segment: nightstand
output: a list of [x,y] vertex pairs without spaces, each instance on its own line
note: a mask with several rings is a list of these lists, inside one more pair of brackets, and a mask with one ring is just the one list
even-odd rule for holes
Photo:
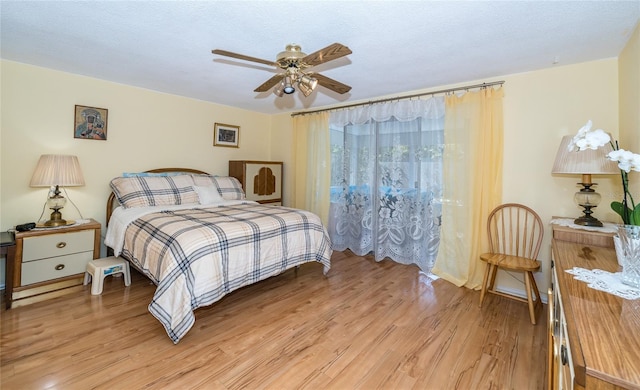
[[100,257],[101,224],[91,218],[87,223],[58,228],[36,229],[29,231],[15,233],[15,255],[13,260],[7,258],[7,275],[13,275],[12,280],[6,283],[7,308],[16,307],[83,290],[84,272],[89,261]]

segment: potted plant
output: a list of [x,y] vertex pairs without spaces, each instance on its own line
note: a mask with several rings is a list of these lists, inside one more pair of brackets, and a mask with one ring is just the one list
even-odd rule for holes
[[608,159],[617,162],[620,169],[623,191],[622,201],[613,201],[610,208],[622,218],[623,224],[619,225],[618,236],[614,238],[619,263],[623,266],[622,281],[627,284],[640,288],[640,203],[636,204],[629,188],[629,174],[632,170],[640,172],[640,155],[620,148],[618,142],[611,139],[610,135],[601,129],[592,130],[592,123],[590,119],[586,125],[582,127],[574,137],[568,146],[570,151],[577,150],[596,149],[609,143],[613,150],[606,155]]

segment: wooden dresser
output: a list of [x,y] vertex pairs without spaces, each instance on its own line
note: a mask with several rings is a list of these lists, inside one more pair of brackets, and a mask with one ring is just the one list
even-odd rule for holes
[[618,272],[619,268],[612,242],[611,233],[601,233],[567,228],[554,225],[552,245],[552,281],[550,290],[549,311],[550,348],[549,352],[550,388],[558,389],[640,389],[640,300],[628,300],[588,287],[587,283],[575,280],[573,275],[564,271],[576,267]]
[[238,179],[241,183],[247,199],[255,201],[259,203],[273,205],[282,205],[282,174],[283,162],[236,160],[234,161],[229,161],[229,175]]

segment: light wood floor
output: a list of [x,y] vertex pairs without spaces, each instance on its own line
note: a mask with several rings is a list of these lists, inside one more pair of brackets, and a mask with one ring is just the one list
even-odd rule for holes
[[173,345],[160,324],[146,309],[155,287],[134,271],[132,286],[125,288],[122,279],[107,278],[102,296],[91,296],[88,286],[82,293],[1,312],[1,389],[255,389],[543,389],[545,380],[546,332],[544,311],[538,311],[538,325],[530,325],[526,305],[493,295],[486,298],[484,309],[478,309],[479,292],[456,287],[443,280],[434,281],[418,273],[417,268],[386,261],[378,263],[367,257],[358,257],[347,251],[334,253],[328,277],[323,276],[321,264],[302,265],[296,276],[294,270],[232,293],[212,306],[197,310],[196,324],[179,344]]

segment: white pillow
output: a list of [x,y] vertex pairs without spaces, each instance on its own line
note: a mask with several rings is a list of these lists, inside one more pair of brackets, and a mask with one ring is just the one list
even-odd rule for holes
[[245,194],[242,188],[242,184],[235,177],[227,176],[220,176],[202,175],[194,174],[192,176],[196,186],[210,186],[212,185],[218,188],[218,191],[225,200],[245,200]]
[[213,186],[195,186],[193,187],[198,195],[200,200],[200,204],[204,204],[219,203],[224,200],[218,191],[217,187]]

